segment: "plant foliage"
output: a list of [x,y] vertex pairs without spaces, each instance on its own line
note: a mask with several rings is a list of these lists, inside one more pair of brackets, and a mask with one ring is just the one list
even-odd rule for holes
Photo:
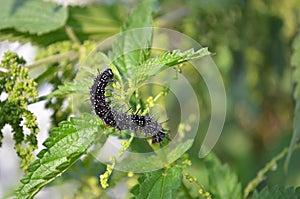
[[113,64],[117,66],[121,74],[128,78],[133,76],[135,69],[140,66],[145,60],[149,58],[152,39],[152,15],[154,0],[145,0],[136,7],[133,11],[131,15],[123,28],[123,32],[117,36],[116,40],[112,46],[112,50],[109,56],[113,63]]
[[181,184],[182,178],[182,169],[180,168],[169,168],[165,170],[160,170],[152,172],[147,173],[138,178],[138,182],[140,182],[130,191],[136,196],[133,198],[140,199],[161,198],[167,199],[171,199],[175,197],[176,197],[176,192],[178,188]]
[[[68,40],[69,37],[65,27],[71,27],[80,41],[91,40],[96,40],[103,39],[112,34],[118,33],[119,27],[122,23],[122,18],[125,13],[119,6],[113,6],[95,5],[83,8],[75,7],[64,7],[48,2],[36,0],[29,0],[23,1],[14,0],[12,1],[1,1],[0,16],[5,20],[1,20],[0,25],[0,40],[18,41],[24,43],[29,42],[47,47],[50,44],[60,41]],[[113,13],[118,13],[117,15]]]
[[90,115],[82,115],[84,116],[72,118],[70,121],[63,121],[58,127],[51,130],[50,132],[50,136],[43,144],[46,148],[40,151],[37,155],[38,159],[31,164],[28,169],[29,173],[21,180],[22,186],[21,184],[17,191],[17,198],[33,198],[35,194],[37,194],[40,189],[53,180],[58,177],[77,161],[82,155],[86,153],[88,148],[93,144],[96,135],[100,133],[98,120],[94,117]]
[[274,187],[267,187],[263,189],[263,190],[259,192],[255,192],[253,196],[253,199],[271,199],[269,198],[276,199],[283,199],[281,198],[288,199],[296,199],[300,197],[300,190],[299,186],[298,188],[291,187],[287,188],[276,186],[272,186]]
[[300,137],[300,122],[299,124],[300,118],[300,35],[298,32],[298,34],[294,41],[293,46],[293,51],[294,49],[293,55],[291,59],[291,63],[294,67],[293,76],[293,82],[295,85],[294,96],[295,102],[294,117],[293,136],[291,140],[289,151],[289,152],[286,159],[285,165],[285,169],[286,171],[291,157],[291,156]]
[[21,1],[15,0],[9,1],[1,0],[0,2],[1,6],[0,11],[0,18],[2,19],[0,23],[0,30],[6,28],[13,28],[19,31],[24,32],[34,33],[39,35],[55,30],[59,28],[66,23],[67,17],[68,16],[66,7],[59,6],[53,3],[43,1],[35,0],[31,0]]
[[[81,117],[72,118],[69,122],[65,121],[61,122],[58,127],[50,131],[50,137],[43,143],[46,148],[39,152],[38,158],[29,168],[29,173],[21,180],[22,184],[18,190],[18,197],[27,198],[32,198],[40,189],[63,173],[79,158],[84,154],[94,141],[96,132],[98,128],[98,123],[96,118],[89,115],[84,115]],[[176,51],[168,52],[160,57],[149,59],[150,48],[152,33],[148,26],[151,26],[152,18],[151,9],[153,2],[149,0],[142,3],[134,10],[130,18],[124,27],[122,32],[114,43],[111,53],[113,62],[124,77],[129,77],[137,69],[138,75],[134,76],[137,83],[141,83],[148,78],[158,73],[165,68],[174,66],[186,61],[201,57],[210,54],[206,49],[200,49],[199,51],[189,50],[185,52]],[[173,189],[177,188],[181,178],[181,169],[171,168],[160,174],[160,178],[157,174],[149,175],[149,179],[156,181],[152,190],[150,190],[149,196],[161,196],[171,198],[173,194]],[[86,80],[76,80],[72,82],[65,83],[48,96],[49,99],[56,97],[63,97],[75,93],[88,95],[91,84],[91,78]],[[50,53],[56,55],[51,52],[60,52],[55,49],[60,46],[64,46],[65,52],[72,50],[72,46],[65,42],[54,46],[50,46],[46,52],[42,57]],[[146,26],[147,28],[141,32],[137,31],[129,32],[135,28],[141,28]],[[121,59],[117,58],[115,62],[114,58],[118,55],[128,51],[129,49],[129,53],[122,55]],[[142,42],[136,38],[147,38]],[[152,70],[142,71],[149,68],[153,68]],[[127,50],[128,43],[132,44]],[[132,49],[138,49],[137,51],[131,52]],[[138,198],[145,194],[140,193]],[[185,149],[179,147],[180,151]],[[140,15],[145,18],[140,19]],[[144,76],[140,76],[143,71]],[[185,144],[190,147],[190,143]],[[60,65],[65,63],[61,61]],[[133,68],[138,66],[140,68]]]
[[[34,159],[32,153],[37,147],[37,140],[36,136],[39,131],[37,124],[36,117],[28,108],[29,102],[33,101],[38,94],[37,91],[37,85],[35,81],[29,77],[28,73],[28,69],[24,67],[25,61],[23,58],[18,57],[18,55],[11,52],[6,52],[0,65],[2,69],[6,70],[3,75],[0,76],[0,94],[5,93],[8,95],[6,99],[0,102],[0,147],[1,145],[1,139],[3,138],[3,134],[2,130],[5,125],[8,124],[12,127],[14,136],[13,137],[15,141],[15,148],[18,155],[22,160],[21,163],[21,167],[26,171],[29,165]],[[24,121],[24,126],[30,130],[30,134],[26,134],[22,125],[20,124]]]
[[[179,9],[167,16],[161,16],[161,12],[155,12],[160,6],[156,0],[142,0],[134,8],[113,2],[82,7],[64,7],[47,1],[33,0],[14,0],[8,1],[0,0],[0,40],[31,42],[39,46],[37,60],[26,67],[24,59],[11,52],[5,54],[0,66],[0,147],[3,139],[3,129],[6,124],[11,126],[17,154],[21,159],[21,166],[25,172],[15,192],[15,198],[33,198],[46,186],[52,186],[51,182],[64,183],[71,179],[79,181],[80,187],[72,192],[76,198],[82,198],[94,196],[104,198],[113,190],[114,186],[126,182],[130,187],[130,196],[137,199],[156,198],[198,198],[215,199],[231,198],[238,199],[242,198],[242,179],[212,153],[200,161],[204,165],[190,173],[192,162],[184,152],[191,148],[195,140],[191,139],[178,143],[172,152],[166,151],[164,159],[169,161],[160,161],[162,157],[156,154],[156,150],[163,150],[167,140],[161,145],[152,145],[134,138],[133,132],[129,140],[122,140],[122,146],[116,157],[110,157],[111,163],[104,165],[91,159],[91,155],[80,161],[95,142],[106,140],[109,135],[117,136],[121,139],[130,137],[112,128],[106,128],[98,117],[76,108],[76,116],[69,117],[73,110],[67,98],[78,94],[87,100],[90,94],[89,89],[93,82],[92,76],[97,75],[96,71],[104,63],[114,71],[116,82],[110,84],[114,90],[114,95],[137,111],[140,106],[144,114],[150,106],[156,105],[158,97],[163,96],[169,91],[168,86],[156,96],[151,96],[144,102],[139,95],[139,88],[150,78],[171,67],[181,69],[183,63],[211,55],[207,48],[183,50],[167,50],[156,56],[152,50],[154,24],[172,25],[174,17],[176,26],[207,45],[215,48],[218,54],[225,58],[220,63],[222,74],[230,76],[231,80],[225,80],[228,85],[232,84],[232,108],[240,120],[237,126],[246,127],[246,132],[256,129],[266,131],[273,128],[275,120],[269,110],[260,118],[256,113],[259,108],[250,103],[261,100],[261,104],[269,104],[280,90],[279,83],[285,61],[286,53],[281,41],[281,23],[277,14],[265,9],[269,6],[261,2],[242,6],[236,3],[213,1],[203,4],[203,1],[184,1],[183,9]],[[267,177],[267,172],[273,170],[281,159],[287,155],[285,166],[287,168],[293,151],[299,147],[298,141],[300,136],[300,34],[293,41],[293,53],[292,57],[295,109],[294,107],[293,135],[289,150],[285,149],[266,164],[244,190],[244,198],[262,199],[267,198],[285,198],[289,199],[300,198],[299,188],[279,186],[267,187],[258,192],[257,186]],[[46,99],[46,108],[52,110],[51,119],[52,127],[35,160],[33,154],[38,145],[36,136],[39,131],[35,115],[28,109],[29,105]],[[119,160],[126,164],[120,169],[129,170],[140,170],[158,166],[163,169],[140,174],[121,174],[115,169]],[[140,148],[145,148],[153,153],[146,158],[133,160],[125,157],[128,149],[134,151]],[[96,42],[114,34],[118,34],[110,47],[100,53]],[[252,114],[259,119],[267,116],[273,123],[266,130],[261,128],[253,121]],[[38,98],[37,87],[46,82],[52,86],[52,93]],[[81,79],[78,65],[88,68],[89,78]],[[193,78],[195,74],[189,73],[197,88],[202,92],[199,77]],[[173,8],[175,4],[168,1],[160,1],[162,5]],[[253,96],[241,95],[247,89],[255,90]],[[268,60],[276,69],[275,76],[268,67]],[[234,146],[234,151],[240,151],[231,143],[238,144],[240,140],[230,140],[230,145]],[[294,0],[290,2],[296,9],[300,6],[298,1]],[[95,59],[89,60],[90,52],[96,52]],[[249,116],[240,110],[253,109]],[[243,23],[249,18],[250,26],[244,28]],[[189,126],[180,123],[181,127],[188,132]],[[131,11],[123,25],[127,9]],[[258,78],[270,72],[270,78]],[[201,128],[206,128],[205,116],[203,121]],[[285,27],[287,36],[293,32]],[[236,99],[244,96],[242,104]],[[214,34],[223,35],[215,40]],[[199,106],[206,106],[206,101],[201,102]],[[182,154],[178,160],[174,161],[178,154]],[[212,29],[216,32],[203,32]],[[244,164],[252,163],[253,158]],[[274,86],[273,92],[268,86]],[[113,188],[104,194],[107,188]],[[83,104],[76,102],[85,109]],[[282,4],[284,8],[290,5]],[[240,161],[242,165],[246,158]],[[34,73],[34,78],[29,76]]]
[[242,188],[235,173],[233,173],[230,169],[228,165],[222,165],[217,157],[211,154],[212,155],[208,155],[204,162],[209,174],[208,178],[209,180],[209,187],[208,185],[211,195],[212,193],[212,198],[230,198],[241,199],[242,197]]

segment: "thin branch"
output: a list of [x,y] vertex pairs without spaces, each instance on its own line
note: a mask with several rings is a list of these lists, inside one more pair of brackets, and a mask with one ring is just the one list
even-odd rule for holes
[[183,189],[185,196],[187,199],[192,199],[193,198],[190,193],[190,192],[184,183],[182,181],[181,186],[182,190]]
[[78,38],[71,27],[69,26],[67,26],[65,27],[66,33],[71,40],[77,45],[80,46],[81,44],[80,40]]
[[[264,168],[263,168],[258,172],[256,177],[248,183],[248,184],[244,190],[244,198],[247,198],[250,193],[254,191],[257,186],[265,179],[265,174],[269,171],[274,170],[274,168],[277,164],[277,162],[281,159],[285,157],[288,152],[288,147],[286,147],[277,155],[273,158],[266,164]],[[295,148],[296,149],[300,149],[300,144],[297,144]]]
[[38,103],[38,102],[46,100],[48,97],[48,95],[44,95],[46,96],[41,96],[36,98],[31,102],[27,103],[30,104]]
[[47,57],[43,59],[38,60],[33,63],[26,66],[26,67],[31,69],[44,64],[48,64],[52,63],[65,59],[73,60],[77,58],[80,55],[76,52],[74,51],[70,51],[68,52]]

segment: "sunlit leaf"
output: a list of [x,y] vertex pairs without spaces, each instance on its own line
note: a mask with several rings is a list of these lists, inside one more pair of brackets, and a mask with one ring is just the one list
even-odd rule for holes
[[[185,152],[191,147],[193,143],[193,139],[190,139],[178,144],[176,147],[169,151],[166,148],[163,152],[162,150],[158,156],[155,152],[151,155],[145,157],[145,155],[143,154],[137,155],[133,157],[131,155],[130,158],[124,158],[121,163],[122,164],[118,165],[118,169],[123,170],[130,170],[134,171],[145,172],[154,168],[161,168],[165,166],[167,164],[176,160]],[[163,154],[165,154],[165,157],[162,157]]]
[[241,199],[242,197],[242,193],[241,184],[238,182],[237,175],[231,171],[228,165],[222,165],[215,155],[211,154],[204,159],[204,162],[209,174],[209,190],[213,197],[213,198],[218,199],[228,198]]
[[9,28],[13,28],[19,31],[32,33],[41,34],[55,30],[61,27],[65,24],[68,15],[67,8],[58,5],[53,3],[37,0],[28,0],[24,1],[16,0],[7,1],[3,0],[0,0],[0,29]]
[[186,50],[188,51],[181,52],[178,50],[169,51],[160,56],[154,57],[156,58],[149,59],[143,64],[136,69],[133,79],[133,85],[137,86],[148,78],[157,74],[163,70],[169,67],[171,67],[188,61],[206,56],[211,54],[208,50],[208,48],[202,48],[194,52],[194,49]]
[[[91,5],[83,8],[73,7],[68,7],[68,19],[65,23],[65,25],[71,28],[80,41],[83,41],[88,39],[93,40],[101,40],[115,34],[119,32],[122,22],[125,11],[117,6],[95,5]],[[0,40],[19,41],[23,43],[30,42],[34,44],[45,46],[58,41],[68,40],[69,38],[65,30],[65,26],[59,26],[59,28],[39,35],[34,34],[30,34],[27,32],[20,32],[19,29],[7,28],[0,30]]]
[[43,144],[46,148],[40,151],[37,155],[38,159],[33,162],[28,168],[29,172],[21,181],[21,184],[17,191],[17,198],[32,198],[41,189],[50,182],[62,174],[82,156],[93,143],[98,129],[98,120],[92,116],[87,114],[80,117],[75,117],[68,121],[61,122],[58,127],[51,130],[50,132],[50,136]]
[[64,85],[60,86],[57,87],[59,88],[47,96],[49,99],[55,96],[57,97],[59,96],[61,97],[69,95],[74,93],[81,94],[89,95],[89,87],[91,87],[92,81],[92,79],[84,79],[80,80],[74,80],[73,82],[69,82]]
[[134,70],[148,58],[152,41],[152,18],[153,4],[154,0],[144,0],[135,8],[122,31],[122,34],[118,35],[114,43],[113,42],[112,50],[109,55],[113,63],[113,64],[117,66],[119,70],[124,76],[129,77],[134,73]]
[[176,194],[176,191],[181,184],[182,178],[182,169],[180,168],[170,168],[166,170],[160,170],[143,174],[139,179],[138,178],[139,184],[135,187],[133,188],[132,193],[136,196],[133,198],[140,199],[148,199],[157,198],[170,199],[175,198]]

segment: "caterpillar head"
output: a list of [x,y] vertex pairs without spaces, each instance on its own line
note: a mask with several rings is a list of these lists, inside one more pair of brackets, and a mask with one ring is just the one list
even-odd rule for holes
[[109,80],[113,79],[114,75],[111,69],[110,68],[106,69],[102,74],[101,73],[100,80],[103,84],[104,82],[107,83],[109,82]]

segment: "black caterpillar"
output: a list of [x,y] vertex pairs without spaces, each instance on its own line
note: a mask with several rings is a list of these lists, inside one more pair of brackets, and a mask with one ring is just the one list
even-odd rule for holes
[[152,135],[152,143],[158,143],[162,142],[166,135],[164,131],[166,131],[162,127],[162,125],[148,116],[142,116],[137,114],[129,114],[120,112],[110,106],[110,102],[107,101],[105,94],[107,85],[111,82],[113,82],[114,75],[111,69],[107,68],[104,72],[100,73],[95,77],[94,82],[90,90],[90,99],[94,109],[95,113],[103,120],[105,124],[116,128],[119,130],[129,130],[135,132],[140,132],[146,135]]

